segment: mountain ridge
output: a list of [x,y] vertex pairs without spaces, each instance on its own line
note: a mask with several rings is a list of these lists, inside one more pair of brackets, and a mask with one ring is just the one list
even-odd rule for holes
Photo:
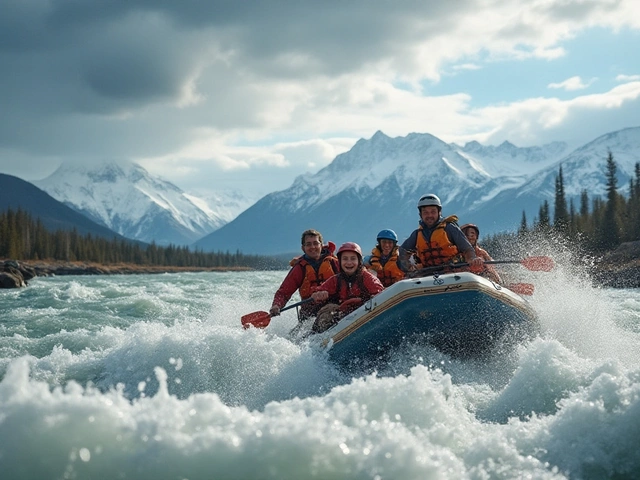
[[547,200],[553,205],[558,168],[562,163],[567,200],[577,199],[583,189],[587,189],[590,196],[603,194],[606,182],[604,172],[607,152],[611,150],[619,166],[618,177],[619,191],[624,192],[632,175],[634,163],[640,161],[640,126],[605,134],[570,152],[565,142],[554,142],[542,146],[519,148],[508,142],[495,146],[484,147],[476,142],[461,147],[455,144],[448,144],[429,134],[412,133],[404,137],[390,138],[378,130],[369,140],[359,139],[349,151],[337,156],[334,161],[315,174],[297,178],[288,189],[266,195],[231,222],[196,242],[194,247],[205,250],[239,249],[245,253],[274,254],[299,250],[298,240],[301,232],[308,228],[316,228],[328,239],[338,243],[355,240],[367,251],[374,245],[377,232],[385,228],[395,229],[402,241],[417,227],[418,217],[416,202],[422,194],[431,192],[439,195],[443,203],[443,215],[457,214],[461,223],[473,222],[480,225],[484,235],[504,231],[514,231],[519,227],[524,211],[530,223],[535,218],[543,201]]
[[[358,241],[366,252],[374,245],[376,232],[384,228],[394,229],[402,241],[418,224],[416,201],[424,193],[436,193],[443,200],[443,215],[457,214],[461,223],[471,222],[480,225],[483,235],[518,229],[524,211],[530,224],[535,218],[544,199],[553,207],[556,178],[559,166],[563,166],[565,192],[568,201],[577,201],[582,190],[587,190],[591,199],[605,194],[605,162],[610,150],[618,166],[618,190],[624,194],[634,173],[635,164],[640,161],[640,127],[631,127],[602,135],[572,151],[562,141],[540,146],[518,147],[506,141],[497,146],[483,146],[477,142],[469,142],[463,146],[445,142],[428,133],[415,133],[392,138],[378,130],[370,139],[359,139],[350,150],[339,155],[328,165],[316,173],[298,176],[287,189],[273,192],[250,204],[246,197],[223,194],[208,199],[184,192],[170,182],[152,176],[134,162],[104,162],[100,166],[86,167],[64,163],[50,178],[49,189],[62,197],[67,206],[92,218],[95,224],[119,226],[127,238],[145,238],[158,243],[185,244],[203,251],[240,251],[246,254],[279,255],[300,251],[298,240],[303,229],[314,228],[336,243]],[[210,205],[217,202],[229,205],[226,223],[210,232],[201,233],[212,225],[206,223],[225,209]],[[190,224],[188,236],[180,233],[181,243],[166,233],[184,230]]]
[[150,175],[142,166],[130,161],[110,161],[106,160],[97,165],[88,166],[64,162],[51,176],[33,183],[74,210],[128,238],[165,245],[171,244],[188,245],[225,224],[235,216],[230,209],[222,209],[218,212],[209,206],[209,201],[183,191],[169,181]]
[[98,224],[55,199],[50,195],[31,183],[14,176],[0,173],[0,211],[12,210],[16,211],[19,209],[29,213],[33,218],[39,218],[45,228],[53,232],[59,230],[75,230],[82,235],[90,234],[110,240],[114,238],[121,240],[131,241],[102,225]]

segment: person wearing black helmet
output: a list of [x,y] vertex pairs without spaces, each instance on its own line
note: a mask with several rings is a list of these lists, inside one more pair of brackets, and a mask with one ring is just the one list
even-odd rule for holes
[[312,328],[312,333],[321,333],[336,324],[343,317],[357,308],[370,298],[382,291],[384,287],[377,277],[364,268],[362,251],[359,245],[353,242],[345,242],[338,250],[337,255],[340,266],[340,272],[325,281],[311,296],[315,302],[322,304]]
[[[469,223],[460,227],[463,232],[475,250],[476,256],[483,258],[484,261],[492,261],[493,259],[487,251],[478,245],[479,231],[479,226]],[[502,280],[496,269],[492,265],[484,264],[484,271],[480,274],[496,283],[502,283]]]
[[387,287],[404,278],[405,274],[397,265],[398,255],[398,248],[397,244],[398,240],[397,234],[392,229],[384,229],[379,232],[377,236],[377,244],[372,250],[369,263],[379,279],[385,287]]
[[[483,270],[484,260],[476,255],[475,250],[457,224],[458,216],[452,215],[445,218],[441,215],[442,205],[438,196],[434,194],[427,194],[420,197],[417,206],[420,218],[419,226],[403,243],[399,249],[399,267],[406,272],[427,267],[463,262],[469,263],[471,272],[479,272]],[[417,265],[410,262],[413,255],[417,260]]]

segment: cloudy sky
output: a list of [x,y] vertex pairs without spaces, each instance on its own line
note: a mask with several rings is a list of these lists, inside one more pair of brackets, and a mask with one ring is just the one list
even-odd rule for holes
[[370,138],[378,129],[391,137],[428,132],[447,142],[498,144],[506,139],[519,146],[539,145],[560,139],[576,147],[610,131],[640,125],[640,4],[637,0],[271,0],[0,0],[0,172],[38,181],[53,172],[62,161],[90,163],[105,160],[131,159],[187,191],[238,189],[255,195],[288,188],[297,175],[319,170],[361,138]]

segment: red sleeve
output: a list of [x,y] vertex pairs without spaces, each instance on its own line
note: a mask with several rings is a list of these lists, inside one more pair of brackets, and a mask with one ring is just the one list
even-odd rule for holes
[[338,282],[337,281],[338,275],[336,274],[328,279],[320,285],[316,291],[327,291],[331,297],[337,293]]
[[300,264],[296,264],[291,269],[276,292],[271,306],[276,306],[280,308],[284,307],[291,297],[300,287],[304,279],[304,269]]
[[368,291],[371,295],[375,295],[379,293],[385,288],[378,278],[366,270],[366,269],[362,271],[363,276],[364,284]]

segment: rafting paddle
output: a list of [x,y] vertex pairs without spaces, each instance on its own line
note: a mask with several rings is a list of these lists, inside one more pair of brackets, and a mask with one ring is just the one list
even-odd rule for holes
[[[548,272],[552,271],[555,266],[555,263],[551,257],[545,256],[532,256],[519,260],[493,260],[483,262],[486,264],[519,264],[532,271],[541,271]],[[460,266],[465,264],[456,264]]]
[[[493,260],[483,262],[486,264],[520,264],[529,270],[534,271],[543,271],[548,272],[552,271],[555,266],[555,263],[551,257],[545,256],[533,256],[518,260]],[[437,272],[449,269],[465,268],[471,265],[468,263],[450,263],[448,264],[438,265],[430,267],[426,267],[413,272],[409,272],[406,277],[413,278],[429,273]]]
[[524,295],[528,296],[533,295],[534,291],[534,285],[529,283],[515,283],[513,284],[508,284],[504,287],[520,295]]
[[[241,322],[244,329],[248,329],[251,326],[258,328],[265,328],[269,325],[271,317],[271,313],[264,311],[257,311],[245,315],[241,317]],[[309,298],[282,308],[280,312],[293,308],[313,300],[312,298]]]

